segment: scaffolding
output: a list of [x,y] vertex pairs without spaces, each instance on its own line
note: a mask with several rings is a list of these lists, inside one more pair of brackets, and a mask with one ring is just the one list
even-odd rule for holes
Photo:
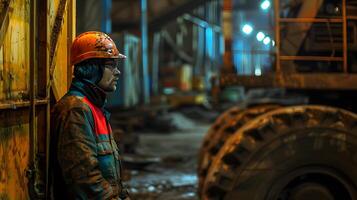
[[[348,16],[347,11],[346,0],[342,0],[341,5],[341,16],[325,17],[282,17],[280,10],[280,0],[274,0],[274,10],[275,48],[274,54],[275,56],[275,64],[272,72],[264,74],[262,76],[227,74],[222,75],[220,81],[221,86],[238,85],[249,87],[276,87],[298,89],[336,89],[338,90],[357,89],[357,74],[351,72],[348,67],[348,24],[348,20],[352,21],[357,19],[357,16]],[[342,40],[340,45],[342,46],[342,54],[338,56],[330,55],[331,56],[309,55],[282,55],[282,37],[281,39],[282,26],[286,26],[288,24],[300,24],[302,23],[324,23],[329,26],[331,24],[342,24]],[[300,73],[293,71],[286,72],[281,63],[287,61],[295,62],[297,61],[320,62],[342,62],[342,69],[337,72],[318,72]],[[303,1],[311,4],[312,1]],[[310,14],[312,9],[307,6],[308,7]],[[299,37],[304,39],[305,37],[301,36]],[[322,4],[323,0],[318,3]],[[313,12],[317,13],[317,9]]]

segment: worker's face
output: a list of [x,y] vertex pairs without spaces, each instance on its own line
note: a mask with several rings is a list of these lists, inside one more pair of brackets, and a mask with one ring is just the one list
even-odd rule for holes
[[119,78],[120,72],[118,68],[117,62],[114,60],[107,60],[109,61],[105,61],[104,66],[103,75],[101,80],[99,81],[98,86],[102,89],[107,92],[113,92],[115,91],[117,86],[116,87]]

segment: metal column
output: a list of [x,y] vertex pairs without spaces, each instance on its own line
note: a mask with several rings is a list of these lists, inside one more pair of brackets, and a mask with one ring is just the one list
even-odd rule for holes
[[159,93],[159,64],[160,48],[161,36],[161,32],[155,32],[153,38],[153,51],[152,56],[153,54],[152,67],[152,89],[153,95],[158,95]]
[[277,74],[281,73],[280,62],[280,9],[279,5],[280,1],[279,0],[275,0],[274,2],[274,6],[275,24],[275,33],[276,51],[276,69],[275,69]]
[[101,30],[106,33],[111,33],[112,29],[111,22],[111,16],[112,0],[102,0],[102,9],[101,26]]
[[141,0],[141,38],[142,46],[141,44],[142,50],[142,77],[143,79],[142,86],[143,104],[148,104],[150,100],[150,86],[148,68],[148,34],[147,13],[147,0]]
[[347,65],[347,55],[348,51],[347,36],[347,25],[346,8],[346,0],[342,0],[342,11],[343,29],[343,62],[343,72],[346,73],[348,72]]

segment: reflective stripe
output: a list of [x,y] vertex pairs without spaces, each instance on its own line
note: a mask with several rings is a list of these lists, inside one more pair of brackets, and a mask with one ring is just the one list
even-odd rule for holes
[[93,117],[94,121],[95,131],[97,135],[101,135],[102,134],[107,135],[110,133],[111,129],[109,125],[106,121],[106,119],[101,109],[100,109],[91,103],[87,98],[88,97],[85,97],[81,100],[90,107]]

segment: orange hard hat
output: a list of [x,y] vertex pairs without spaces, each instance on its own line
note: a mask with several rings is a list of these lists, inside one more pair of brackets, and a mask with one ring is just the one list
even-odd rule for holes
[[126,56],[120,54],[113,40],[106,34],[102,32],[94,31],[90,31],[81,34],[77,36],[72,45],[71,52],[71,65],[74,65],[88,59],[93,58],[126,58]]

